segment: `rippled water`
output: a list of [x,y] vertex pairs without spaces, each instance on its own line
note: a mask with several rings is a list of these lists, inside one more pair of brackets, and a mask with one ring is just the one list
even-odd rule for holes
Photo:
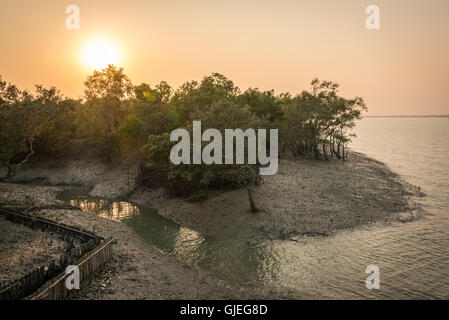
[[[123,202],[111,202],[89,197],[84,197],[70,189],[62,197],[89,212],[126,223],[151,243],[167,253],[174,255],[184,261],[197,264],[214,272],[220,277],[239,285],[250,286],[276,287],[282,290],[292,290],[323,297],[357,299],[361,298],[418,299],[449,298],[449,118],[366,118],[359,123],[356,130],[358,136],[351,145],[352,149],[359,151],[386,163],[406,180],[420,187],[428,196],[416,199],[423,207],[425,214],[421,219],[405,224],[400,223],[387,226],[373,226],[342,232],[332,237],[309,239],[300,242],[284,241],[269,242],[256,246],[231,240],[219,241],[173,223],[161,217],[153,210]],[[380,269],[380,290],[369,290],[365,289],[366,269],[367,265],[377,265]]]
[[[356,130],[357,137],[351,145],[352,149],[359,151],[386,163],[406,180],[418,186],[429,195],[416,199],[423,207],[425,214],[421,219],[409,223],[363,228],[353,231],[342,232],[333,237],[317,239],[301,244],[282,242],[272,244],[273,253],[282,259],[275,283],[303,289],[308,292],[332,298],[341,298],[356,299],[360,298],[419,299],[449,298],[449,118],[366,118],[359,123]],[[367,290],[364,283],[367,276],[364,269],[369,265],[377,265],[380,269],[380,290]]]

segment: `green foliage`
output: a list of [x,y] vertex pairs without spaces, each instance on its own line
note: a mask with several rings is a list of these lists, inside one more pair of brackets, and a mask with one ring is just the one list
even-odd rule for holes
[[84,97],[86,101],[85,105],[85,109],[82,113],[84,118],[81,123],[83,127],[81,130],[87,132],[87,136],[95,138],[91,141],[97,146],[103,146],[108,135],[112,132],[117,130],[126,117],[127,113],[128,102],[134,98],[134,88],[130,80],[124,73],[122,68],[117,68],[110,64],[108,67],[102,70],[93,72],[84,83],[85,87]]
[[169,139],[171,131],[177,128],[185,128],[191,132],[192,120],[201,120],[203,131],[209,128],[216,128],[224,135],[224,129],[279,128],[280,152],[288,150],[295,156],[336,157],[345,159],[344,148],[353,136],[351,130],[367,108],[362,98],[345,99],[339,95],[338,84],[330,81],[313,80],[309,89],[293,97],[289,92],[276,95],[273,90],[266,91],[250,88],[243,92],[222,74],[214,73],[199,81],[186,82],[175,91],[165,82],[161,82],[153,87],[145,82],[135,87],[121,69],[111,65],[104,69],[92,73],[85,82],[84,101],[65,98],[55,87],[48,89],[38,86],[33,94],[20,90],[14,85],[0,79],[0,162],[11,170],[14,165],[23,163],[34,153],[54,156],[71,154],[74,144],[81,150],[96,150],[109,160],[129,164],[141,164],[143,180],[152,185],[162,185],[175,194],[184,194],[199,188],[232,188],[246,185],[258,175],[258,168],[252,165],[174,165],[168,160],[173,143]]
[[252,113],[259,118],[268,120],[270,122],[274,122],[279,120],[283,118],[283,113],[281,107],[281,101],[274,94],[274,90],[269,91],[261,92],[257,89],[249,88],[243,94],[239,95],[238,99],[239,105],[248,105]]
[[3,165],[9,165],[13,157],[21,153],[26,151],[26,144],[27,138],[25,134],[27,125],[25,121],[20,121],[27,117],[23,104],[28,103],[31,99],[27,92],[22,92],[14,85],[7,83],[0,78],[0,150],[0,160]]
[[[158,136],[154,135],[150,135],[148,142],[143,149],[147,156],[145,165],[147,169],[146,174],[152,177],[148,180],[162,182],[173,194],[185,194],[192,190],[213,187],[236,187],[245,185],[250,181],[255,178],[257,170],[248,164],[242,165],[172,165],[169,159],[170,151],[174,143],[170,142],[168,133]],[[252,116],[248,106],[242,107],[225,100],[213,103],[207,110],[202,110],[198,109],[191,114],[194,119],[202,121],[202,129],[214,128],[220,130],[224,137],[224,130],[228,128],[240,128],[244,130],[250,128],[256,123],[256,119]],[[191,123],[187,123],[185,127],[192,133]],[[222,154],[226,154],[223,149]]]
[[151,102],[155,102],[159,104],[169,104],[170,100],[173,93],[173,89],[164,81],[163,81],[156,85],[155,89],[152,89],[150,85],[143,83],[140,85],[134,87],[134,92],[137,100],[142,101]]
[[59,101],[51,103],[47,102],[43,102],[43,107],[48,110],[48,116],[47,116],[34,140],[36,154],[43,154],[51,156],[67,154],[70,150],[70,142],[73,138],[76,130],[75,123],[76,115],[75,111],[80,101],[69,99],[63,99]]
[[95,70],[92,75],[90,75],[84,83],[85,87],[85,91],[84,93],[86,101],[97,101],[106,99],[110,102],[115,102],[124,101],[133,98],[133,86],[129,78],[124,73],[122,68],[117,68],[110,64],[108,67],[99,71]]
[[[226,100],[222,100],[214,103],[206,110],[197,110],[192,112],[193,120],[201,120],[203,129],[204,131],[208,128],[214,128],[220,130],[224,136],[224,130],[230,128],[240,128],[244,130],[252,128],[254,123],[257,121],[257,117],[254,117],[247,106],[241,106]],[[186,126],[191,126],[193,123],[186,123]]]
[[141,154],[140,150],[142,146],[145,142],[147,135],[147,131],[145,125],[142,120],[135,115],[131,113],[125,120],[118,129],[117,134],[120,156],[122,161],[128,164],[133,164],[138,162],[141,158]]
[[134,88],[136,99],[131,105],[130,111],[138,116],[145,123],[148,134],[156,134],[156,135],[173,130],[175,128],[175,124],[177,120],[177,115],[174,109],[169,104],[172,93],[171,87],[165,82],[161,82],[160,84],[156,85],[156,89],[152,89],[148,84],[142,84]]
[[191,114],[198,110],[206,110],[211,107],[213,103],[223,100],[234,101],[239,91],[238,87],[235,86],[231,80],[218,73],[213,73],[212,75],[204,77],[199,85],[196,81],[186,82],[176,91],[171,100],[179,116],[179,126],[192,121],[193,119]]
[[0,132],[0,162],[9,169],[9,174],[15,170],[28,160],[28,158],[36,152],[45,153],[56,155],[66,149],[71,133],[71,127],[70,125],[73,121],[73,109],[74,101],[63,98],[62,94],[55,88],[46,89],[40,85],[36,86],[35,94],[33,95],[25,91],[21,91],[12,85],[0,80],[0,125],[2,129]]
[[[318,159],[320,155],[319,146],[322,146],[323,153],[326,153],[326,148],[330,147],[330,154],[338,157],[345,156],[340,154],[340,146],[344,147],[350,140],[353,135],[349,132],[355,125],[355,121],[361,119],[362,112],[367,110],[366,106],[362,98],[347,99],[343,98],[338,95],[338,84],[328,81],[320,81],[316,79],[312,81],[310,91],[305,91],[293,98],[284,99],[283,109],[285,114],[285,121],[282,122],[281,139],[294,155],[307,155],[312,154]],[[338,152],[335,152],[335,144],[338,144]],[[327,158],[327,153],[323,155]]]
[[142,147],[143,152],[146,154],[146,163],[148,167],[158,169],[167,169],[170,167],[169,154],[173,144],[170,140],[170,133],[165,133],[161,135],[149,135],[147,144]]

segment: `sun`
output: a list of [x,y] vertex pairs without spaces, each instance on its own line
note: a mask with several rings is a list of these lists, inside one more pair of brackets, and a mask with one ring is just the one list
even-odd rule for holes
[[85,46],[84,53],[84,61],[90,68],[97,69],[101,69],[106,68],[109,64],[113,64],[117,65],[119,58],[119,51],[116,46],[109,42],[101,40],[97,40],[91,42]]

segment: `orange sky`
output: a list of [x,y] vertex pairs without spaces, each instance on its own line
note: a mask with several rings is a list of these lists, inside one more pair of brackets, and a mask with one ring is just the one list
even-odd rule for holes
[[[0,0],[0,72],[4,80],[10,81],[22,88],[32,88],[34,84],[54,85],[67,95],[73,97],[82,96],[83,82],[91,70],[83,58],[84,47],[93,39],[106,40],[119,48],[121,58],[119,63],[134,83],[146,82],[152,84],[165,80],[175,87],[188,80],[200,80],[204,75],[219,71],[244,89],[249,86],[296,93],[306,88],[313,77],[335,81],[341,84],[343,95],[350,97],[357,95],[365,98],[370,109],[369,115],[408,114],[449,114],[449,0],[308,0],[274,1],[254,0],[163,1],[135,0],[120,1]],[[68,30],[65,26],[65,7],[72,3],[80,8],[81,30]],[[381,30],[367,30],[365,26],[365,8],[372,4],[380,6]]]

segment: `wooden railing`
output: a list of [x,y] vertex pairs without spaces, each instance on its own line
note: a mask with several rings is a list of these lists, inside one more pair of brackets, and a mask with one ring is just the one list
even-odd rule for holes
[[54,232],[63,235],[64,238],[71,237],[80,241],[81,244],[60,257],[59,261],[54,260],[45,265],[35,269],[21,278],[11,282],[5,285],[0,288],[0,300],[9,299],[22,299],[24,298],[33,300],[46,299],[60,299],[65,298],[70,291],[66,288],[65,281],[67,277],[65,269],[68,265],[74,265],[78,266],[80,274],[80,282],[86,279],[97,269],[106,263],[112,256],[112,249],[113,239],[106,239],[97,235],[90,231],[75,227],[62,224],[43,218],[33,216],[10,209],[0,208],[0,214],[5,215],[8,220],[25,225],[35,229]]
[[[79,269],[80,280],[81,284],[85,280],[99,267],[107,262],[112,256],[112,244],[114,240],[110,239],[90,253],[86,254],[77,265]],[[53,280],[48,282],[34,293],[26,298],[28,300],[53,300],[65,298],[69,294],[69,290],[67,289],[66,282],[68,276],[65,271],[64,271]]]

